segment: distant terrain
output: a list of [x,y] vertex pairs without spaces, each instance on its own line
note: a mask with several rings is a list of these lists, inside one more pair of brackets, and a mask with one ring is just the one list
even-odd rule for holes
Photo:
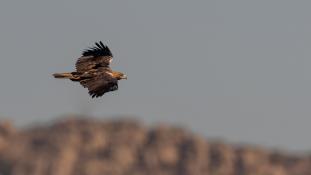
[[32,126],[26,129],[17,129],[8,122],[0,122],[0,175],[311,175],[311,156],[297,156],[263,149],[258,147],[229,145],[228,144],[212,142],[181,128],[164,125],[157,126],[150,128],[136,121],[128,120],[101,120],[81,118],[66,118],[49,125]]

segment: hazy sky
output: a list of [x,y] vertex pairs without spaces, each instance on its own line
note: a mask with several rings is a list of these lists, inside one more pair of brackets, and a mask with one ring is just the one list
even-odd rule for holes
[[[311,1],[273,0],[252,1],[244,0],[203,1],[167,0],[148,1],[144,0],[121,1],[81,0],[55,0],[51,1],[35,0],[12,0],[8,1],[2,0],[0,4],[0,49],[1,53],[0,74],[1,87],[0,96],[0,117],[12,119],[18,125],[28,125],[33,123],[49,121],[67,114],[86,114],[102,118],[122,115],[136,117],[147,123],[166,122],[184,126],[207,137],[218,137],[234,143],[243,143],[258,144],[273,148],[277,147],[289,150],[311,150],[310,134],[311,130],[311,48]],[[55,72],[73,71],[75,62],[83,50],[100,40],[108,45],[115,56],[112,68],[124,72],[128,75],[128,79],[120,82],[118,91],[110,93],[99,99],[91,99],[86,90],[77,83],[55,79],[50,75]]]

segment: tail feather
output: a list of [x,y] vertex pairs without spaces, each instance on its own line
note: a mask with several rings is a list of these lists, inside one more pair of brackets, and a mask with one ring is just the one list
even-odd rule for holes
[[56,73],[52,75],[56,78],[60,78],[69,79],[74,78],[72,74],[73,73],[67,73],[69,72],[65,73]]

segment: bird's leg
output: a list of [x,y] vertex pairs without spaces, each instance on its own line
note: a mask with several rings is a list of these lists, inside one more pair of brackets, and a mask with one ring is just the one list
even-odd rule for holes
[[93,77],[93,74],[92,74],[88,72],[85,72],[79,77],[84,78],[89,78]]

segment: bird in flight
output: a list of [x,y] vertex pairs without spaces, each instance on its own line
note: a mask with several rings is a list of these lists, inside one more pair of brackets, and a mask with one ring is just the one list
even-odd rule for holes
[[109,48],[101,42],[95,42],[95,46],[91,48],[84,50],[81,57],[77,61],[75,65],[76,69],[76,72],[56,73],[52,75],[56,78],[69,79],[72,81],[80,82],[83,87],[88,88],[89,94],[92,98],[96,97],[100,97],[106,93],[110,91],[114,91],[118,89],[118,80],[127,79],[127,76],[123,73],[111,70],[109,66],[112,61],[113,56]]

